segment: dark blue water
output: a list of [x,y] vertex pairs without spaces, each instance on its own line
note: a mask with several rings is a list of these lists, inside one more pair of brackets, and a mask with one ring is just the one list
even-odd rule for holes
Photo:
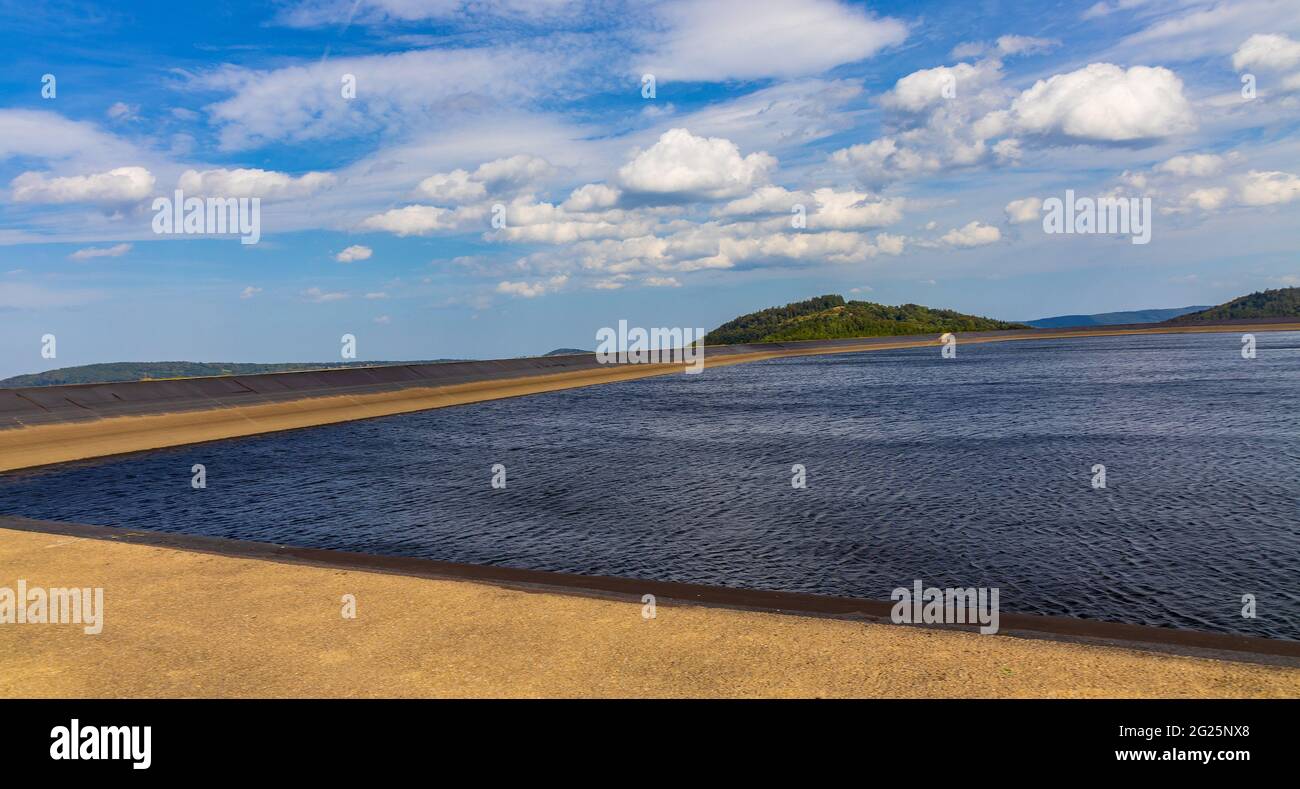
[[[155,452],[0,476],[0,513],[474,563],[876,598],[920,578],[927,586],[999,586],[1003,611],[1051,614],[1298,639],[1300,624],[1300,334],[1260,334],[1258,359],[1242,360],[1238,334],[1018,342],[963,346],[952,361],[930,348],[781,360]],[[208,488],[192,490],[190,467],[206,464]],[[491,489],[491,465],[506,465],[507,489]],[[808,489],[791,488],[791,465],[806,466]],[[1093,489],[1091,467],[1107,468],[1107,488]],[[1245,594],[1256,596],[1257,618],[1240,615]]]

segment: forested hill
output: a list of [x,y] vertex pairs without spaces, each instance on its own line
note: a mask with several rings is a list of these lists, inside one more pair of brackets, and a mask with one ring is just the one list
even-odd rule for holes
[[1025,325],[912,304],[891,306],[861,301],[847,301],[838,295],[824,295],[804,301],[766,309],[738,317],[709,332],[705,344],[726,344],[861,337],[1030,328]]
[[1292,287],[1258,292],[1237,298],[1220,305],[1174,318],[1165,322],[1172,324],[1184,324],[1223,320],[1261,318],[1300,318],[1300,287]]

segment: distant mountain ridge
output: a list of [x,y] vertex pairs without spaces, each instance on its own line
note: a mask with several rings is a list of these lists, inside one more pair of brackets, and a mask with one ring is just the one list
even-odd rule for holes
[[846,301],[842,296],[831,294],[743,315],[725,323],[707,334],[704,342],[709,345],[806,340],[1028,328],[1022,324],[963,314],[952,310],[936,309],[914,304],[891,306],[861,301]]
[[458,360],[450,359],[421,361],[370,361],[323,363],[276,363],[268,364],[221,362],[206,363],[181,361],[98,363],[57,369],[31,374],[20,375],[0,380],[0,387],[28,387],[94,383],[106,383],[229,375],[249,375],[263,373],[300,371],[346,367],[441,363]]
[[1082,314],[1058,316],[1026,321],[1028,325],[1037,328],[1056,328],[1101,325],[1112,325],[1162,322],[1186,314],[1209,309],[1207,305],[1176,308],[1123,311],[1086,315]]
[[1241,319],[1278,318],[1300,318],[1300,287],[1284,288],[1266,290],[1242,296],[1220,305],[1176,317],[1165,322],[1176,324],[1191,324],[1200,322]]

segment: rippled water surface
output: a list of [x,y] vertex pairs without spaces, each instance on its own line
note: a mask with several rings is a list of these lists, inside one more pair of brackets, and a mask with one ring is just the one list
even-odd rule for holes
[[[999,586],[1002,609],[1300,639],[1300,334],[1260,334],[1258,359],[1241,359],[1239,334],[1018,341],[961,347],[956,359],[944,360],[931,348],[773,361],[148,453],[0,476],[0,513],[474,563],[877,598],[921,578],[927,586]],[[208,488],[192,490],[190,467],[206,464]],[[489,487],[494,463],[507,466],[507,489]],[[793,464],[806,466],[808,488],[791,488]],[[1091,467],[1106,465],[1107,489],[1093,489]],[[1245,594],[1256,596],[1257,618],[1240,615]]]

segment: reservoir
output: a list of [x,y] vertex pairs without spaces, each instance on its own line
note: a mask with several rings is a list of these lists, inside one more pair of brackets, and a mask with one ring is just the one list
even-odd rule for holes
[[[882,599],[917,579],[937,587],[998,587],[1003,612],[1046,614],[1300,640],[1300,333],[1259,333],[1257,358],[1242,359],[1240,333],[1082,338],[960,345],[955,359],[943,359],[937,347],[782,359],[475,404],[10,473],[0,476],[0,512],[11,515],[480,564]],[[206,488],[192,488],[194,464],[205,466]],[[505,487],[492,486],[497,464],[504,467]],[[1096,466],[1105,466],[1105,487],[1096,487]],[[792,487],[798,465],[806,487]],[[1256,616],[1242,616],[1248,598]]]

